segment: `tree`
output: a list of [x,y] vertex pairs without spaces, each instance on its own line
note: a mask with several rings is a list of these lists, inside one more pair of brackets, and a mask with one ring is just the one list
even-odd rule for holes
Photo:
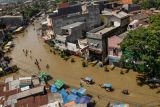
[[139,2],[139,0],[134,0],[132,1],[134,4],[138,4]]
[[[143,9],[156,8],[160,8],[160,0],[140,0],[139,2],[141,6]],[[137,2],[139,0],[133,0]]]
[[160,76],[160,23],[159,18],[160,20],[160,15],[155,15],[157,16],[152,16],[150,19],[150,24],[148,28],[143,28],[143,27],[136,29],[138,30],[130,31],[121,44],[121,48],[123,53],[121,60],[123,62],[124,62],[126,67],[131,68],[144,73],[150,77],[156,77]]

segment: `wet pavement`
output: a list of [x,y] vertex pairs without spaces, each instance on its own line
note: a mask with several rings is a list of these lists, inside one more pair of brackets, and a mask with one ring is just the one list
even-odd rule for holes
[[[149,104],[154,102],[159,102],[160,98],[160,94],[156,94],[157,90],[159,89],[151,90],[148,86],[138,87],[136,81],[136,74],[138,74],[134,72],[130,72],[123,75],[120,74],[120,68],[116,68],[115,70],[108,72],[104,72],[103,68],[99,68],[98,66],[93,67],[91,66],[84,68],[81,66],[82,60],[81,58],[75,57],[74,57],[76,62],[71,64],[70,60],[66,61],[62,59],[59,55],[55,55],[49,51],[51,48],[45,43],[44,42],[40,36],[38,36],[36,30],[34,30],[34,26],[30,25],[27,29],[28,31],[23,34],[15,35],[18,37],[14,39],[15,47],[11,53],[10,55],[13,59],[13,64],[17,64],[17,66],[21,68],[20,69],[18,74],[13,74],[16,76],[23,76],[38,75],[40,71],[45,71],[53,77],[53,79],[61,79],[71,86],[75,87],[79,87],[80,79],[82,77],[88,76],[92,76],[96,84],[92,86],[88,85],[83,86],[88,89],[88,92],[92,94],[97,103],[96,107],[106,107],[107,101],[118,100],[116,101],[125,102],[134,105],[141,105],[145,107]],[[97,85],[102,83],[111,83],[113,86],[115,90],[114,92],[106,92]],[[129,90],[131,94],[128,96],[122,95],[121,92],[124,88]],[[41,70],[38,69],[37,65],[35,65],[35,60],[37,59],[38,60]],[[28,54],[26,57],[24,52],[22,51],[28,49]],[[37,30],[40,26],[41,25],[37,24],[36,23],[35,27]],[[49,69],[46,68],[46,64],[49,64]],[[97,96],[101,96],[98,100]],[[31,49],[31,54],[30,52]]]

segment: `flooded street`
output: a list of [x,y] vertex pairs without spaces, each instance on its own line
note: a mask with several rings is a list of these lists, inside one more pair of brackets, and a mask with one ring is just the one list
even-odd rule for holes
[[[25,76],[34,75],[32,74],[38,75],[40,71],[45,71],[53,77],[53,79],[61,79],[71,86],[75,87],[79,87],[80,79],[82,77],[89,76],[93,77],[93,78],[96,83],[96,84],[92,86],[87,85],[83,86],[88,89],[88,92],[94,95],[94,99],[95,99],[97,103],[96,107],[106,107],[107,102],[109,101],[116,100],[122,102],[122,101],[130,104],[135,106],[136,105],[141,105],[145,107],[147,107],[150,103],[157,104],[157,102],[160,102],[160,94],[157,94],[158,89],[153,89],[155,90],[150,89],[147,85],[141,87],[137,86],[136,79],[136,74],[138,74],[134,72],[130,72],[123,75],[120,74],[120,68],[116,68],[112,71],[108,72],[104,72],[103,68],[99,68],[98,66],[93,67],[89,65],[89,67],[85,68],[83,68],[81,64],[82,62],[80,58],[76,57],[74,57],[74,58],[76,62],[75,63],[71,63],[70,59],[67,61],[63,60],[59,55],[55,55],[49,51],[51,48],[45,43],[44,42],[41,37],[38,36],[36,30],[34,30],[34,26],[30,25],[27,29],[29,31],[26,31],[23,37],[23,34],[17,35],[17,39],[14,39],[15,47],[11,53],[11,55],[10,55],[13,59],[12,63],[17,65],[20,69],[18,74],[13,74],[16,76]],[[105,83],[111,83],[116,91],[112,92],[107,92],[99,87],[98,84],[102,84]],[[122,95],[121,91],[124,89],[128,89],[129,90],[131,94],[128,96]],[[40,66],[41,70],[38,70],[38,68],[34,63],[36,59],[39,61]],[[26,57],[22,49],[30,51],[31,49],[31,54],[29,51],[27,56]],[[49,64],[50,67],[47,71],[46,67],[46,64]],[[41,25],[37,24],[36,24],[36,29]],[[98,99],[99,98],[95,97],[99,95],[101,97]],[[39,60],[41,59],[42,61]]]

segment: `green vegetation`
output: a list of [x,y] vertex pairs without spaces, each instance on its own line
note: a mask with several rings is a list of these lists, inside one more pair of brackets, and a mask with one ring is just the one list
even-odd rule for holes
[[156,8],[158,8],[156,9],[160,8],[160,0],[133,0],[133,3],[138,4],[140,4],[143,9]]
[[105,73],[106,72],[109,72],[109,70],[107,66],[107,64],[104,68]]
[[75,59],[73,57],[71,60],[71,63],[74,63],[75,61]]
[[121,60],[124,66],[130,69],[130,68],[143,73],[147,75],[147,77],[156,77],[160,76],[160,19],[160,14],[155,16],[150,17],[150,23],[149,27],[146,28],[142,27],[135,30],[134,31],[130,31],[121,44],[121,48],[123,53]]
[[84,60],[82,63],[82,67],[87,67],[88,66],[86,62]]
[[56,3],[62,2],[63,3],[70,2],[79,1],[77,0],[55,0]]
[[35,15],[39,12],[44,9],[44,10],[47,9],[47,2],[42,0],[34,3],[30,6],[20,7],[21,8],[21,12],[25,19],[26,17],[26,19],[29,18],[30,18]]
[[65,58],[64,50],[63,52],[62,50],[60,54],[61,58]]

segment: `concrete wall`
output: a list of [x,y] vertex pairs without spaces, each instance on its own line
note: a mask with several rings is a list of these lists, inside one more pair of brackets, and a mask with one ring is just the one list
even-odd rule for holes
[[121,19],[117,17],[113,16],[109,16],[109,20],[108,18],[109,22],[109,23],[114,22],[114,26],[116,27],[121,26],[125,26],[129,24],[129,17],[123,18]]
[[71,43],[75,42],[82,37],[82,28],[83,30],[82,26],[77,26],[77,27],[69,29],[71,33],[67,38],[67,42],[71,42]]
[[90,30],[94,28],[95,26],[99,26],[101,24],[101,20],[100,15],[99,5],[89,5],[88,7],[87,5],[88,11],[87,23],[87,27],[89,31]]
[[89,5],[88,7],[87,5],[88,11],[88,13],[82,14],[77,14],[73,16],[68,17],[66,16],[59,16],[52,18],[53,28],[55,34],[61,34],[62,32],[61,27],[77,22],[85,22],[85,31],[88,31],[92,29],[96,26],[99,26],[101,23],[100,13],[99,9],[99,5]]
[[124,26],[129,25],[130,21],[129,17],[127,17],[121,20],[121,26]]
[[76,15],[78,16],[64,17],[59,17],[55,18],[52,20],[53,24],[53,30],[55,34],[61,34],[62,32],[61,27],[71,24],[75,23],[76,22],[85,22],[86,18],[86,16],[84,15]]
[[[87,37],[87,40],[89,44],[88,43],[89,47],[90,48],[97,50],[102,51],[102,39],[100,38],[93,38]],[[94,34],[93,35],[94,37]]]
[[115,27],[117,27],[121,25],[121,19],[118,18],[114,16],[109,16],[109,21],[110,25],[112,21],[113,22]]

